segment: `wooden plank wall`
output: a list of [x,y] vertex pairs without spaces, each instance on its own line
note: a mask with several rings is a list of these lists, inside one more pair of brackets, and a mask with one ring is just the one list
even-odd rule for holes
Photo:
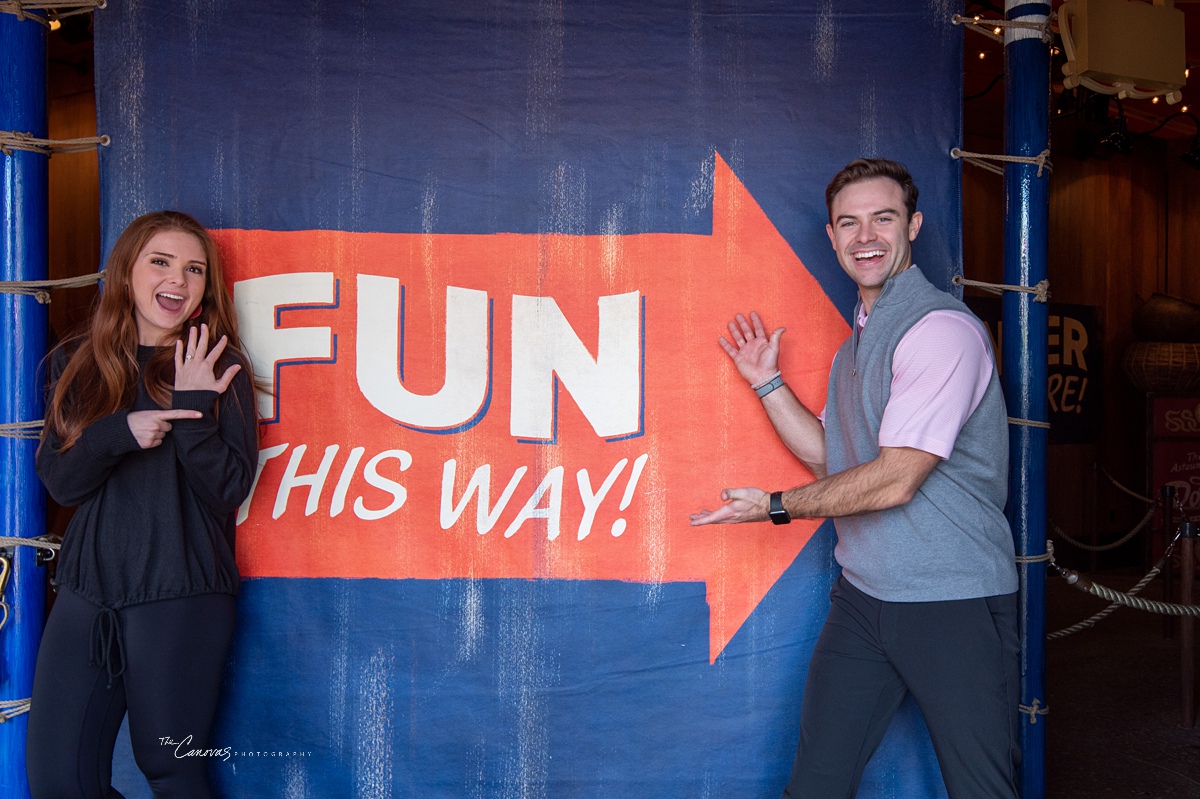
[[[49,162],[48,273],[51,280],[93,273],[99,269],[100,249],[98,155],[92,152],[53,155]],[[96,136],[96,111],[90,51],[51,58],[49,63],[48,136],[53,140]],[[49,308],[50,325],[49,342],[51,346],[85,320],[97,293],[96,286],[53,291]],[[47,498],[47,533],[62,536],[72,513]]]
[[[100,237],[98,156],[95,150],[83,153],[59,154],[50,158],[49,167],[48,271],[51,280],[96,272],[100,267]],[[50,139],[70,139],[96,136],[96,108],[90,53],[70,59],[51,59],[48,85],[51,91],[48,101],[48,130]],[[92,302],[97,293],[94,287],[54,291],[50,306],[51,344],[86,319]]]
[[[1200,304],[1200,265],[1193,261],[1200,245],[1200,170],[1180,166],[1169,171],[1166,215],[1167,245],[1166,292]],[[1182,164],[1176,157],[1191,146],[1191,140],[1182,140],[1171,148],[1172,163]]]

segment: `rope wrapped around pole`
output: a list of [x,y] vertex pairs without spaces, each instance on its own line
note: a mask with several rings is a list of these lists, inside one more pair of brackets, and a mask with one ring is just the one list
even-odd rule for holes
[[1049,44],[1053,39],[1053,32],[1051,28],[1051,23],[1055,15],[1051,15],[1041,22],[1031,22],[1022,20],[990,19],[955,14],[952,19],[952,23],[956,25],[962,25],[968,30],[972,30],[993,40],[1004,43],[1006,37],[996,29],[1018,29],[1031,30],[1039,32],[1044,43]]
[[[90,13],[95,10],[104,10],[107,6],[107,0],[88,0],[64,3],[44,0],[0,0],[0,13],[14,14],[18,20],[32,20],[46,26],[53,20],[60,20],[78,15]],[[26,13],[30,11],[44,11],[44,15]]]
[[112,142],[108,135],[60,140],[37,138],[29,134],[16,131],[0,131],[0,152],[7,156],[12,156],[14,151],[19,150],[38,153],[49,156],[55,153],[76,153],[94,150],[101,146],[106,147]]
[[993,294],[1001,295],[1006,291],[1028,293],[1034,295],[1034,301],[1044,303],[1049,301],[1050,296],[1048,279],[1043,279],[1034,286],[1000,284],[971,280],[959,275],[954,275],[951,282],[955,285],[976,287]]
[[104,279],[105,271],[101,271],[80,276],[50,280],[10,281],[0,281],[0,293],[34,296],[40,304],[46,304],[50,302],[50,290],[62,288],[76,288],[85,287],[96,284]]
[[22,440],[39,440],[41,430],[44,424],[44,420],[34,420],[36,421],[5,423],[0,423],[0,438],[12,438]]
[[31,705],[31,698],[22,698],[24,699],[6,700],[0,700],[0,725],[22,714],[29,712]]
[[1035,156],[1018,156],[969,152],[956,147],[951,149],[950,154],[952,158],[959,159],[997,174],[1004,174],[1004,168],[986,162],[997,161],[1004,163],[1025,164],[1035,165],[1039,168],[1036,175],[1039,179],[1044,171],[1052,173],[1053,167],[1050,161],[1050,151],[1048,147]]

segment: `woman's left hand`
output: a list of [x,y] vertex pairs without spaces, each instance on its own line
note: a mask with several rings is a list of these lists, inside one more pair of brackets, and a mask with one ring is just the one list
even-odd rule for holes
[[239,364],[230,365],[218,379],[215,375],[216,364],[227,343],[227,337],[223,335],[210,352],[208,348],[209,332],[207,324],[200,324],[198,335],[195,327],[190,328],[186,347],[182,340],[177,340],[175,350],[175,390],[207,390],[224,393],[241,367]]

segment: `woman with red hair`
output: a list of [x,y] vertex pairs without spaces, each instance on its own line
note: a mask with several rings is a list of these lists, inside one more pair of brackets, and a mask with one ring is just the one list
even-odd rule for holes
[[38,473],[56,502],[79,506],[66,531],[57,568],[57,596],[39,650],[29,722],[27,761],[33,797],[119,797],[111,785],[112,752],[123,717],[127,712],[134,755],[156,797],[210,797],[206,757],[180,755],[221,749],[209,740],[226,654],[232,637],[239,577],[233,552],[236,511],[249,492],[258,459],[255,399],[249,364],[238,339],[236,318],[213,240],[196,220],[179,212],[157,212],[134,219],[118,239],[107,262],[104,289],[87,327],[58,346],[50,356],[51,385],[45,427],[37,458]]

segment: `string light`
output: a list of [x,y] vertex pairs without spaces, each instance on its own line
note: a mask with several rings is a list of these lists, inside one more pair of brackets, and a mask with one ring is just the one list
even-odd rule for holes
[[998,35],[1001,33],[1002,29],[1001,27],[995,27],[993,31],[994,34]]
[[49,30],[53,32],[59,30],[62,24],[60,20],[55,19],[49,21]]
[[1154,104],[1158,104],[1159,100],[1159,96],[1154,96],[1151,101]]
[[1188,112],[1188,107],[1189,106],[1185,105],[1181,107],[1181,112],[1184,113]]
[[981,60],[985,59],[985,52],[981,51],[978,54],[978,58]]

